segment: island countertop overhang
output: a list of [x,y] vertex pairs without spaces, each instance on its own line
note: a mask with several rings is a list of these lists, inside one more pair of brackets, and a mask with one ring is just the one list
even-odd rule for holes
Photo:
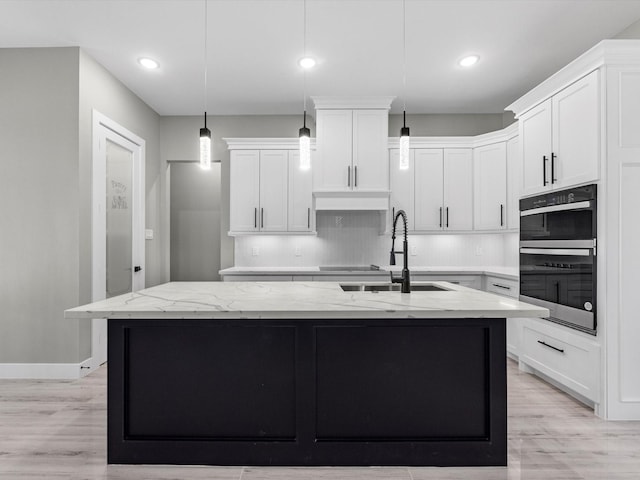
[[396,292],[344,292],[338,282],[171,282],[66,310],[65,319],[90,319],[101,318],[124,319],[277,319],[294,318],[298,319],[369,318],[480,318],[547,317],[549,310],[512,299],[446,282],[420,282],[442,287],[445,291],[413,292],[407,295]]

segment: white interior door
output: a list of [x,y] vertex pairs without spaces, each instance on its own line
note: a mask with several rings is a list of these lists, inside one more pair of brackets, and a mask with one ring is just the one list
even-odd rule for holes
[[[92,271],[92,302],[142,289],[145,285],[144,258],[144,176],[143,171],[144,141],[94,110],[93,134],[92,247],[93,252]],[[92,370],[107,361],[107,320],[95,318],[92,322]]]

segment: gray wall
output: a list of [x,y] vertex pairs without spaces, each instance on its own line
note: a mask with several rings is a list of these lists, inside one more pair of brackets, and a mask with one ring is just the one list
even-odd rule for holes
[[[226,143],[221,139],[228,137],[272,137],[287,138],[296,137],[301,126],[301,116],[293,115],[275,115],[273,116],[208,116],[207,124],[212,132],[213,147],[212,155],[213,159],[221,160],[221,180],[220,201],[221,221],[220,230],[221,234],[220,243],[220,268],[224,269],[234,265],[234,241],[226,234],[229,230],[229,153]],[[198,138],[199,130],[203,125],[202,117],[169,117],[161,117],[161,157],[163,162],[184,160],[191,161],[198,159]],[[313,119],[307,116],[307,125],[315,137],[315,125]],[[190,242],[185,237],[183,242]]]
[[51,49],[0,49],[0,323],[0,363],[39,363],[76,362],[80,360],[78,321],[63,321],[62,310],[78,305],[79,300],[78,209],[80,204],[78,168],[78,50],[74,48],[55,48]]
[[203,171],[197,163],[175,162],[170,165],[170,277],[171,281],[219,281],[220,259],[220,243],[221,239],[220,224],[221,211],[220,190],[221,183],[220,179],[221,167],[220,163],[214,163],[209,171]]
[[[410,128],[411,136],[473,136],[495,131],[504,128],[504,121],[502,112],[495,114],[431,114],[407,115],[407,124]],[[389,136],[394,137],[398,137],[403,123],[403,119],[402,115],[392,114],[389,118]]]
[[[79,273],[80,281],[79,304],[91,302],[91,193],[92,137],[93,108],[133,133],[145,140],[145,227],[154,230],[154,239],[145,241],[145,282],[147,287],[159,284],[168,280],[167,270],[162,253],[167,244],[167,232],[163,230],[161,220],[162,181],[159,157],[160,116],[85,52],[78,50],[79,58],[79,158],[80,195],[79,244]],[[90,358],[91,338],[90,322],[80,322],[80,359]]]
[[[92,108],[95,108],[146,140],[147,227],[159,229],[161,190],[159,159],[159,116],[99,65],[76,47],[62,48],[0,49],[0,200],[0,363],[78,363],[91,356],[90,322],[63,320],[63,310],[91,300],[91,182]],[[147,285],[164,282],[161,236],[157,245],[147,241]]]
[[612,38],[619,39],[640,39],[640,20],[630,25],[624,30],[619,33]]

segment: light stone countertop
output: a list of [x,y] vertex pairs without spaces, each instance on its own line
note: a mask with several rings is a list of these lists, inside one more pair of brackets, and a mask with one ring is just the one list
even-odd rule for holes
[[545,317],[549,315],[548,310],[509,298],[444,282],[418,282],[414,284],[432,284],[448,290],[442,291],[413,292],[407,295],[396,292],[344,292],[336,282],[173,282],[74,308],[65,311],[65,319],[117,318],[122,319],[186,319],[211,318],[220,319],[241,318],[245,319],[366,318],[478,318]]

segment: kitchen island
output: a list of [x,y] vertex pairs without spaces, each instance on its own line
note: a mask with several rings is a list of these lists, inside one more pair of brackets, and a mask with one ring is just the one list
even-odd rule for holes
[[284,465],[507,465],[505,318],[546,316],[547,310],[511,299],[443,282],[415,285],[423,290],[405,294],[397,292],[344,291],[339,284],[328,282],[261,283],[186,282],[166,284],[65,311],[66,318],[108,318],[108,463],[135,464]]

